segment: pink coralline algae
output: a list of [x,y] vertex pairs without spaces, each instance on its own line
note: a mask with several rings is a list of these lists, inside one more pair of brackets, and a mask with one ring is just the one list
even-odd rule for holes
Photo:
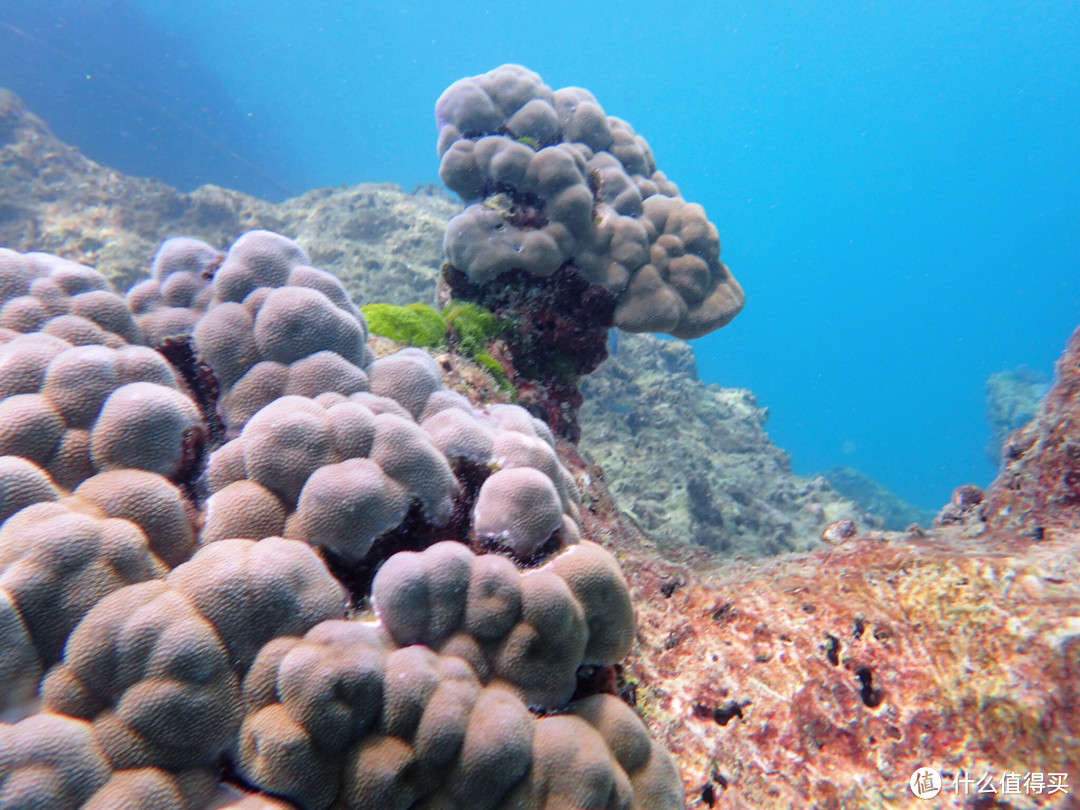
[[300,246],[277,234],[259,230],[240,237],[225,255],[194,239],[169,239],[154,259],[153,275],[121,299],[94,270],[43,255],[0,252],[0,699],[0,807],[170,807],[435,808],[678,808],[685,792],[673,760],[627,703],[581,676],[597,668],[611,670],[628,656],[636,619],[628,586],[613,556],[582,533],[579,488],[557,454],[551,429],[517,405],[478,407],[444,385],[442,368],[426,353],[411,349],[374,359],[363,316],[334,277],[312,267]]
[[[1070,449],[1080,441],[1080,332],[1076,333],[1059,365],[1059,378],[1033,423],[1010,438],[1011,460],[988,491],[961,485],[930,530],[914,527],[906,533],[836,531],[821,551],[765,561],[718,561],[685,548],[681,561],[662,560],[600,487],[590,486],[583,530],[588,535],[604,527],[618,549],[638,615],[638,642],[623,673],[637,694],[639,709],[682,766],[690,806],[716,808],[863,808],[927,806],[908,787],[915,770],[933,767],[942,777],[941,807],[1075,807],[1076,775],[1080,770],[1080,723],[1075,709],[1080,661],[1080,541],[1075,482],[1080,479],[1080,456]],[[985,774],[996,790],[998,804],[987,803],[976,791]],[[580,459],[566,458],[579,476],[591,469]],[[1064,789],[1046,790],[1051,774]]]

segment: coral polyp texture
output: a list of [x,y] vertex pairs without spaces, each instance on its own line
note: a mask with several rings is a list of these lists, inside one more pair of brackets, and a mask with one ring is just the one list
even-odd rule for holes
[[606,115],[594,96],[580,87],[552,91],[536,74],[518,65],[505,65],[486,74],[457,81],[443,93],[436,105],[441,178],[468,206],[448,224],[444,245],[448,262],[475,284],[485,285],[514,270],[543,279],[569,267],[613,297],[612,323],[630,332],[664,332],[682,338],[699,337],[728,323],[743,307],[744,293],[720,258],[719,234],[700,205],[689,203],[658,168],[648,143],[626,121]]
[[675,808],[684,806],[683,786],[673,761],[626,702],[585,674],[616,671],[636,637],[629,587],[613,556],[582,533],[579,487],[559,458],[550,428],[516,405],[477,406],[444,384],[442,365],[419,348],[373,358],[364,317],[335,277],[313,267],[297,243],[266,230],[241,236],[225,254],[190,237],[168,240],[157,252],[150,276],[122,298],[92,269],[41,254],[0,253],[0,711],[0,807],[84,807],[517,808]]
[[306,253],[293,241],[269,231],[250,231],[238,239],[223,258],[215,250],[192,239],[167,240],[154,261],[154,276],[134,287],[128,295],[130,306],[156,346],[189,338],[200,361],[209,368],[219,389],[218,412],[227,430],[235,432],[260,408],[287,394],[310,396],[330,392],[350,394],[369,388],[363,368],[370,362],[365,321],[336,277],[310,266]]

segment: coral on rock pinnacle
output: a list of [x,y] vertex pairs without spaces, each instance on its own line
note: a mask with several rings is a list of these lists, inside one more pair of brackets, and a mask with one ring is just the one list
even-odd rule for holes
[[662,332],[686,339],[702,336],[727,324],[743,308],[744,292],[720,258],[720,236],[700,205],[687,202],[657,166],[648,143],[626,121],[606,115],[593,95],[580,87],[552,91],[538,75],[518,65],[505,65],[486,74],[461,80],[447,88],[436,104],[441,180],[464,200],[467,208],[450,221],[444,241],[444,283],[454,297],[475,301],[518,325],[514,356],[533,368],[517,368],[541,390],[536,407],[552,415],[560,402],[567,413],[555,422],[570,439],[575,439],[576,381],[604,360],[606,331],[612,325],[631,332]]

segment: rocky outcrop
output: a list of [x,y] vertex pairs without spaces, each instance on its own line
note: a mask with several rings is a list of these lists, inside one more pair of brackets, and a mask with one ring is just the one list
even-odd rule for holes
[[596,464],[617,501],[643,529],[671,546],[689,542],[726,554],[768,555],[814,547],[826,525],[846,518],[866,522],[852,502],[838,495],[824,478],[805,479],[792,473],[788,455],[774,445],[765,430],[768,413],[749,390],[706,385],[698,379],[693,349],[686,342],[618,332],[611,357],[583,382],[582,449]]
[[888,530],[901,531],[915,524],[927,527],[932,524],[935,515],[902,499],[866,474],[856,468],[845,466],[836,466],[824,474],[829,483],[843,496],[850,499],[863,511],[881,521],[881,527]]
[[1042,398],[1050,388],[1051,380],[1044,375],[1025,366],[1017,369],[993,373],[986,381],[987,403],[987,416],[993,435],[987,446],[987,458],[997,468],[1006,462],[1001,453],[1011,433],[1027,425],[1035,416]]
[[343,280],[355,300],[403,303],[434,298],[436,272],[441,262],[441,241],[446,222],[459,209],[449,196],[431,187],[409,195],[393,184],[371,184],[347,188],[315,190],[277,205],[234,191],[206,185],[187,195],[153,179],[128,177],[94,162],[53,136],[44,122],[28,111],[15,94],[0,88],[0,245],[17,251],[45,251],[95,267],[122,290],[149,274],[149,258],[165,235],[193,236],[223,248],[250,229],[274,230],[302,243],[316,266],[326,268]]

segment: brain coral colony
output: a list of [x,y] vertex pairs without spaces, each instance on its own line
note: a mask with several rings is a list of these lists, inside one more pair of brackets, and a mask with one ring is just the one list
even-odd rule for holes
[[594,97],[582,88],[549,89],[535,73],[516,65],[506,65],[487,74],[462,80],[449,87],[436,104],[441,179],[466,202],[466,209],[450,221],[445,237],[444,283],[454,298],[472,300],[518,324],[512,355],[533,388],[529,400],[541,407],[555,431],[576,440],[577,379],[593,370],[606,355],[606,331],[613,325],[630,332],[662,332],[690,340],[726,325],[745,303],[742,289],[721,260],[719,234],[700,205],[684,201],[677,188],[657,167],[648,143],[623,120],[606,115]]
[[[172,239],[160,246],[149,278],[121,298],[96,271],[52,256],[0,250],[0,698],[0,806],[7,808],[193,808],[200,807],[403,808],[682,808],[683,789],[674,763],[631,708],[613,694],[583,688],[582,667],[611,667],[627,655],[636,630],[627,584],[611,554],[580,535],[578,489],[557,457],[550,428],[516,405],[476,406],[444,386],[439,365],[417,348],[373,360],[364,318],[336,278],[311,266],[303,249],[283,236],[255,230],[240,237],[225,255],[195,239]],[[620,300],[620,319],[691,332],[719,319],[707,293],[678,316],[647,316],[641,284],[629,283]],[[467,249],[468,217],[448,237],[455,255]],[[575,122],[575,130],[606,132],[603,118]],[[638,195],[628,185],[628,209],[644,217]],[[714,265],[707,282],[735,289]],[[547,143],[558,128],[522,130]],[[551,195],[551,180],[542,172],[537,194]]]

